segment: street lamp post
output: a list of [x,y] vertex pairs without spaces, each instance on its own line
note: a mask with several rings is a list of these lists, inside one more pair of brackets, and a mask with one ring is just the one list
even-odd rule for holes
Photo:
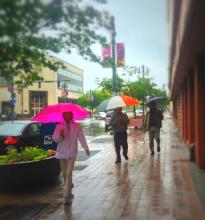
[[92,117],[93,110],[92,107],[93,96],[92,95],[92,90],[90,88],[89,92],[89,96],[90,108],[90,113],[91,111],[90,117]]
[[116,94],[116,56],[115,51],[116,45],[115,36],[116,38],[115,23],[113,15],[111,18],[111,24],[112,38],[111,42],[112,46],[112,95],[115,96]]
[[13,124],[13,120],[15,119],[14,114],[15,101],[16,103],[15,99],[14,86],[13,80],[12,79],[11,90],[11,98],[10,102],[11,108],[11,119]]
[[[142,77],[144,83],[145,81],[145,75],[148,75],[149,73],[149,69],[143,65],[142,66],[138,68],[138,74],[142,74]],[[143,126],[144,128],[144,124],[145,110],[145,92],[143,92]]]

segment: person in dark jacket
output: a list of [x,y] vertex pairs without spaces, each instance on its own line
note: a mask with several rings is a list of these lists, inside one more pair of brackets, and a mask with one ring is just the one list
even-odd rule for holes
[[145,120],[145,130],[148,130],[149,132],[149,146],[151,154],[152,155],[154,155],[155,154],[154,149],[154,139],[156,140],[157,146],[157,152],[160,152],[160,129],[162,126],[162,121],[164,118],[163,114],[162,113],[159,109],[156,108],[156,104],[155,102],[151,102],[149,106],[150,110],[150,111],[147,112]]
[[123,149],[123,154],[125,159],[128,160],[128,152],[127,133],[127,129],[129,122],[127,115],[122,112],[122,109],[123,108],[119,107],[115,109],[115,113],[114,114],[111,118],[111,124],[113,129],[114,135],[114,142],[116,154],[116,159],[115,163],[121,163],[121,153],[120,155],[121,145]]

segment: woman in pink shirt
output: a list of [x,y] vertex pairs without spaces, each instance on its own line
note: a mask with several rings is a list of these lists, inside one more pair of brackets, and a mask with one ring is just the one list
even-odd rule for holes
[[64,122],[57,125],[55,129],[53,137],[54,141],[58,143],[56,155],[56,158],[60,160],[60,164],[63,177],[65,184],[64,200],[64,204],[68,204],[72,200],[73,196],[72,191],[72,173],[75,161],[77,156],[78,148],[77,140],[79,140],[87,155],[88,155],[89,157],[90,153],[83,131],[81,125],[73,120],[73,113],[71,112],[64,112],[63,114]]

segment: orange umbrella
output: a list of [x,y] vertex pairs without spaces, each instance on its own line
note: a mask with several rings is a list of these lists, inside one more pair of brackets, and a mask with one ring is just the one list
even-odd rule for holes
[[140,102],[136,99],[133,98],[129,96],[120,96],[125,103],[126,105],[127,106],[140,105]]

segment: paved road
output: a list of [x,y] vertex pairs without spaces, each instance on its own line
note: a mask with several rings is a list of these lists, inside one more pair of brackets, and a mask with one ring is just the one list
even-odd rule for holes
[[87,140],[89,143],[91,139],[100,135],[104,134],[105,132],[105,127],[104,127],[105,125],[103,120],[97,120],[93,118],[88,118],[82,121],[79,121],[83,127],[83,129]]

